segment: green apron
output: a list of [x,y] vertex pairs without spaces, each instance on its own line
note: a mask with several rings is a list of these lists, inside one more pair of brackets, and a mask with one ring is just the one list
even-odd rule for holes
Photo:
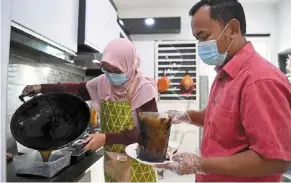
[[[155,170],[150,166],[142,164],[126,155],[125,152],[125,145],[117,144],[112,145],[105,145],[104,148],[105,152],[104,159],[104,170],[105,182],[157,182],[157,175]],[[129,130],[134,128],[135,124],[133,118],[133,114],[131,105],[127,102],[123,102],[103,101],[101,104],[100,109],[101,129],[102,133],[118,133],[122,131],[127,129]]]

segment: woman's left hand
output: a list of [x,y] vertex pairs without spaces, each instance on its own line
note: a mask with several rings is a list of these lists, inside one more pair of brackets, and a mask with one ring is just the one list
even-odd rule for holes
[[83,148],[87,151],[88,150],[96,150],[103,146],[105,144],[106,140],[106,135],[104,134],[89,134],[91,135],[87,138],[86,139],[84,143],[89,143]]
[[176,154],[172,156],[171,162],[170,162],[167,164],[161,165],[157,165],[156,168],[161,168],[170,170],[173,172],[177,173],[178,175],[193,174],[194,174],[201,171],[201,167],[200,160],[201,162],[201,157],[198,157],[196,154],[192,153],[179,153],[181,154]]

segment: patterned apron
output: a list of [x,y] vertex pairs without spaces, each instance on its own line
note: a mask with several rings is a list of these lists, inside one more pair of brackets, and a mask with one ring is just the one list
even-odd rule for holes
[[[104,170],[105,182],[157,182],[157,177],[156,173],[151,166],[141,164],[135,160],[128,157],[125,153],[125,145],[117,144],[112,145],[105,145],[104,148],[105,151],[104,156]],[[101,104],[100,109],[101,129],[102,133],[118,133],[126,129],[130,130],[134,128],[135,124],[133,118],[132,107],[128,102],[104,101]]]

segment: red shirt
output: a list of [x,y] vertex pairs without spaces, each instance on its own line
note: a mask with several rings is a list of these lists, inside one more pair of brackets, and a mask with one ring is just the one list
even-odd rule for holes
[[[245,47],[240,50],[219,72],[212,86],[205,116],[204,131],[201,150],[202,157],[217,157],[230,156],[249,149],[254,151],[263,157],[269,159],[291,160],[291,87],[289,82],[285,75],[258,54],[254,49],[250,42]],[[213,174],[203,175],[196,174],[196,181],[201,182],[280,182],[282,175],[275,175],[249,178],[247,177],[222,176]]]

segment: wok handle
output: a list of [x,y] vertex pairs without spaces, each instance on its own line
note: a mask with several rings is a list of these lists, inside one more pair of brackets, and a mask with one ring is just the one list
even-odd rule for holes
[[23,94],[19,96],[19,100],[23,102],[24,103],[25,102],[24,97],[27,96]]
[[81,149],[85,148],[85,147],[89,142],[85,143],[84,143],[78,147],[76,148]]
[[19,100],[23,102],[23,103],[27,102],[24,100],[24,97],[30,96],[34,97],[37,95],[33,92],[32,92],[28,94],[22,94],[19,96]]
[[83,143],[81,139],[79,142],[76,142],[72,144],[73,148],[77,149],[75,150],[80,150],[84,148],[89,142],[84,143],[84,141]]

